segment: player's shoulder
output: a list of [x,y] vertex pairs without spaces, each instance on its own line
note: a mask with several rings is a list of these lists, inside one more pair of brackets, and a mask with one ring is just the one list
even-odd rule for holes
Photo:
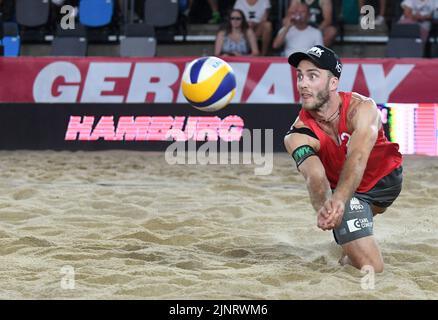
[[298,116],[295,121],[292,125],[291,128],[293,127],[298,128],[308,128],[300,118],[299,116]]
[[315,133],[307,126],[304,123],[298,116],[297,118],[285,136],[284,141],[286,148],[289,153],[298,147],[304,145],[309,145],[313,147],[316,151],[319,150],[319,141]]
[[311,130],[310,127],[309,127],[301,120],[299,116],[297,116],[296,120],[294,122],[291,126],[288,132],[288,134],[291,134],[293,129],[306,129]]
[[351,97],[350,104],[350,108],[353,107],[353,108],[358,106],[363,107],[376,107],[376,105],[375,101],[371,98],[360,94],[356,92],[352,92]]
[[379,116],[379,110],[375,102],[372,98],[365,96],[355,92],[352,92],[351,96],[350,105],[347,112],[347,127],[350,130],[354,130],[360,121],[361,124],[363,119],[377,119]]

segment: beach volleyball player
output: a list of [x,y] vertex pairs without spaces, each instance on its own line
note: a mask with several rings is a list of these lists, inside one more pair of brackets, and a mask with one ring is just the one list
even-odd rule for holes
[[317,214],[317,226],[323,230],[332,230],[335,240],[343,249],[343,255],[339,261],[342,265],[348,263],[360,269],[365,266],[372,266],[375,272],[383,272],[383,261],[380,250],[373,236],[373,216],[384,212],[398,196],[402,187],[402,157],[398,150],[398,145],[387,140],[382,126],[380,112],[372,99],[353,92],[337,92],[338,85],[342,70],[342,64],[336,53],[324,46],[314,46],[306,52],[295,52],[288,58],[288,62],[297,69],[297,85],[302,103],[302,110],[285,137],[285,145],[288,152],[293,158],[300,173],[304,176],[311,203]]

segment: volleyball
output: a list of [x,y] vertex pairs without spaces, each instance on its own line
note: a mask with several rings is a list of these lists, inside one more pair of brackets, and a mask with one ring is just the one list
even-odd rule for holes
[[195,59],[188,64],[183,74],[181,85],[183,95],[191,105],[197,109],[211,112],[219,110],[227,106],[235,95],[236,85],[236,79],[233,71],[230,65],[222,59],[212,56]]

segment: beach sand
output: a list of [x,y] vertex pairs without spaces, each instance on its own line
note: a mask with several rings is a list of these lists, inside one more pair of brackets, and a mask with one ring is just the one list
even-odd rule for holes
[[385,273],[375,275],[375,289],[363,288],[361,280],[364,274],[350,266],[342,267],[337,263],[341,250],[335,243],[331,233],[316,228],[316,216],[311,207],[303,180],[287,154],[275,154],[272,175],[254,176],[254,165],[167,165],[163,153],[124,151],[82,152],[29,151],[2,151],[0,178],[0,299],[438,299],[438,160],[431,157],[405,157],[405,179],[403,191],[393,206],[375,219],[374,233],[381,247],[385,263]]

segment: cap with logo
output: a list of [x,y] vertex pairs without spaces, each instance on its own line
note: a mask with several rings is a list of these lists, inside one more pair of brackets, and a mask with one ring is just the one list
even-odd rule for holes
[[295,52],[289,56],[288,61],[293,67],[297,68],[299,63],[304,59],[312,61],[315,65],[321,69],[329,70],[339,79],[342,71],[342,63],[339,57],[334,51],[330,49],[320,45],[316,45],[311,48],[305,52]]

